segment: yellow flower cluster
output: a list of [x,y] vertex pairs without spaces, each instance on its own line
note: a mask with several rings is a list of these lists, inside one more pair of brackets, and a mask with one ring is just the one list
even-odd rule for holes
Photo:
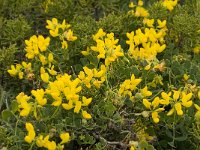
[[73,31],[70,29],[69,29],[71,25],[65,22],[67,21],[63,20],[62,24],[58,23],[58,20],[55,18],[53,18],[51,22],[51,20],[47,20],[47,24],[49,24],[45,27],[50,30],[49,31],[49,32],[52,37],[56,37],[59,36],[59,37],[62,42],[61,41],[62,47],[63,49],[67,49],[68,48],[68,44],[67,41],[74,41],[78,38],[77,37],[73,35]]
[[141,0],[139,0],[137,5],[133,5],[135,4],[132,2],[129,4],[129,8],[131,8],[131,10],[127,13],[130,14],[131,14],[137,17],[148,17],[149,15],[148,11],[143,7],[142,8],[143,4],[143,1]]
[[144,87],[144,88],[140,90],[141,95],[144,97],[148,97],[152,95],[152,92],[150,90],[149,92],[147,86]]
[[[173,114],[176,110],[177,115],[181,116],[183,113],[182,106],[186,107],[187,108],[191,107],[193,103],[191,99],[193,94],[190,92],[191,93],[187,93],[184,91],[178,90],[180,91],[174,90],[173,91],[173,97],[171,97],[172,93],[172,92],[167,93],[163,92],[161,93],[161,97],[163,98],[156,97],[152,102],[148,102],[150,101],[146,99],[143,99],[143,103],[146,108],[150,110],[151,110],[152,116],[154,122],[157,123],[159,122],[159,117],[158,112],[159,112],[163,111],[165,106],[170,105],[171,105],[171,109],[167,114],[167,116],[169,116]],[[157,106],[162,105],[161,108]]]
[[150,103],[147,99],[143,99],[143,103],[145,107],[149,110],[151,110],[151,115],[154,122],[157,123],[159,122],[159,117],[158,113],[163,111],[164,109],[165,108],[160,108],[158,107],[160,103],[160,98],[159,97],[155,97],[153,101],[151,102]]
[[[81,97],[79,94],[81,92],[82,88],[81,84],[81,80],[78,78],[71,80],[71,75],[65,74],[63,76],[59,75],[56,78],[58,79],[53,82],[50,82],[45,92],[50,95],[53,99],[55,101],[51,104],[56,107],[62,105],[63,108],[67,110],[69,110],[74,109],[74,113],[79,113],[82,107],[83,106],[87,106],[91,103],[92,99],[93,98],[87,98],[84,96]],[[86,111],[82,110],[82,114],[83,118],[88,119],[92,118],[91,117],[91,115]],[[65,99],[64,103],[63,100],[63,99]]]
[[106,67],[105,65],[101,65],[100,69],[101,68],[99,71],[95,68],[94,69],[90,69],[87,67],[83,67],[83,70],[85,71],[80,71],[78,77],[81,81],[87,88],[91,88],[91,82],[96,88],[100,88],[101,84],[103,84],[105,80],[106,72]]
[[8,73],[13,77],[18,76],[19,79],[23,79],[24,75],[24,70],[26,74],[26,77],[29,81],[30,78],[29,78],[32,73],[31,64],[32,63],[28,63],[28,65],[26,62],[22,62],[22,64],[16,64],[16,66],[12,65],[11,64],[11,69],[8,70]]
[[169,116],[173,114],[176,109],[177,115],[183,115],[183,113],[182,106],[187,107],[187,108],[192,106],[193,103],[191,99],[193,94],[191,93],[186,94],[186,92],[184,91],[179,91],[173,90],[173,98],[169,97],[171,96],[171,92],[168,93],[168,94],[164,92],[161,93],[162,98],[163,98],[160,102],[160,104],[166,105],[170,104],[172,107],[172,108],[167,114],[167,116]]
[[60,138],[62,141],[58,144],[56,144],[56,142],[52,140],[51,142],[49,139],[49,135],[48,135],[44,137],[42,136],[44,135],[39,135],[37,138],[36,135],[33,125],[30,123],[26,123],[26,128],[28,132],[28,134],[29,135],[25,136],[24,140],[28,143],[30,144],[31,143],[35,140],[36,141],[36,145],[39,147],[43,147],[49,150],[54,150],[59,149],[57,150],[62,150],[64,149],[64,145],[62,145],[70,141],[70,136],[68,132],[62,133],[60,134]]
[[26,95],[22,92],[16,97],[16,99],[19,105],[18,106],[20,112],[20,116],[24,116],[22,117],[28,116],[29,112],[30,113],[32,106],[29,102],[28,104],[29,99],[30,101],[30,97]]
[[33,59],[36,56],[41,52],[42,52],[46,51],[48,46],[49,46],[50,42],[50,38],[49,37],[45,38],[41,35],[38,36],[38,37],[35,35],[33,35],[29,40],[25,40],[26,47],[25,49],[26,53],[26,57],[29,59]]
[[177,4],[178,0],[164,0],[162,3],[162,5],[170,11],[172,11]]
[[110,65],[110,63],[115,61],[118,57],[123,56],[124,56],[124,54],[122,50],[121,45],[117,45],[117,44],[119,40],[117,38],[115,41],[114,37],[114,33],[111,33],[107,34],[102,30],[104,29],[99,29],[97,33],[94,35],[93,36],[93,40],[96,41],[97,45],[95,46],[90,46],[91,50],[89,49],[86,50],[88,51],[82,51],[82,54],[86,56],[87,55],[88,55],[90,51],[96,52],[98,53],[97,58],[100,59],[105,59],[105,65],[108,66]]
[[150,61],[156,58],[157,53],[161,53],[166,47],[166,44],[162,44],[164,43],[164,37],[166,34],[166,29],[167,31],[166,24],[166,20],[161,21],[161,20],[158,19],[157,21],[158,25],[157,24],[157,29],[153,28],[154,20],[155,19],[149,19],[145,18],[144,21],[144,23],[150,28],[145,28],[143,33],[142,30],[140,28],[134,32],[134,31],[131,32],[126,34],[129,40],[126,41],[126,42],[129,46],[129,54],[136,59],[144,59],[148,61]]
[[134,95],[133,97],[132,93],[136,88],[138,84],[143,80],[141,79],[136,79],[134,74],[132,74],[131,79],[128,79],[126,80],[120,85],[119,92],[120,95],[124,96],[128,95],[132,101],[134,99]]

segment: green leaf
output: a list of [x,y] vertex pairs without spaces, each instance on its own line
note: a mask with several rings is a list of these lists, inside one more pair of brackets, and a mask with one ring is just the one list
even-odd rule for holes
[[2,119],[6,121],[8,121],[8,120],[12,115],[11,111],[9,110],[3,110],[2,113]]
[[98,58],[90,54],[87,56],[87,57],[91,64],[92,64],[97,67],[98,65]]
[[147,141],[141,141],[140,144],[141,149],[143,149],[147,147],[148,145]]
[[87,59],[85,58],[80,58],[80,61],[83,66],[87,66],[89,63]]
[[109,104],[105,105],[104,110],[105,108],[105,112],[108,117],[111,117],[114,113],[116,109],[116,107],[111,103],[107,103]]
[[16,100],[13,100],[11,104],[11,109],[14,114],[18,109],[18,104]]

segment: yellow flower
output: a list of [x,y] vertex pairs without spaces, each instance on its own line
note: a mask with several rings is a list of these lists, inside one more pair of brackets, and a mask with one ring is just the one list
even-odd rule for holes
[[47,47],[48,47],[50,42],[50,38],[48,36],[46,39],[41,35],[39,35],[38,38],[38,48],[39,48],[41,52],[46,51]]
[[133,2],[130,2],[129,4],[129,8],[134,8],[135,6]]
[[30,71],[31,69],[31,65],[33,64],[29,63],[27,65],[27,63],[23,61],[22,64],[22,65],[25,69]]
[[132,146],[131,145],[130,150],[135,150],[134,146]]
[[45,72],[45,70],[42,66],[40,69],[40,76],[43,82],[48,83],[49,81],[49,74]]
[[32,141],[33,141],[35,137],[35,133],[33,125],[30,123],[26,123],[26,128],[28,132],[28,134],[29,135],[25,136],[24,140],[28,143],[32,143]]
[[183,115],[183,113],[181,103],[176,103],[174,107],[175,107],[175,111],[176,110],[178,115]]
[[147,99],[143,99],[143,103],[144,105],[147,109],[151,109],[151,104]]
[[60,134],[61,141],[62,140],[60,144],[63,144],[69,142],[70,138],[70,137],[69,133],[64,133]]
[[59,35],[58,32],[59,28],[59,24],[57,19],[55,18],[53,18],[52,21],[48,20],[47,19],[47,24],[49,24],[45,27],[50,30],[49,31],[49,32],[51,36],[55,37]]
[[138,1],[138,6],[143,6],[143,1],[141,0]]
[[182,105],[185,107],[191,107],[193,103],[191,99],[192,97],[192,93],[187,94],[184,92],[182,92],[182,96],[181,101],[182,99]]
[[90,114],[88,113],[86,112],[88,111],[82,111],[82,114],[83,118],[87,119],[91,119],[92,118]]
[[137,8],[136,6],[135,16],[138,17],[148,17],[149,15],[148,11],[144,8],[139,6]]
[[84,72],[90,77],[92,78],[93,77],[93,73],[92,69],[90,69],[87,67],[83,67]]
[[166,20],[161,21],[160,19],[157,20],[158,24],[158,28],[164,28],[166,25]]
[[52,37],[56,37],[59,36],[58,30],[59,31],[58,27],[57,26],[55,30],[50,30],[49,32]]
[[53,141],[49,141],[49,135],[47,135],[44,139],[44,146],[43,147],[47,148],[49,150],[56,150],[56,143]]
[[93,35],[93,40],[96,41],[100,38],[101,38],[107,34],[103,31],[103,29],[101,27],[95,35]]
[[145,18],[143,22],[145,23],[143,24],[147,24],[148,27],[153,27],[154,21],[154,19],[147,19]]
[[147,99],[143,99],[143,103],[146,108],[150,110],[151,110],[152,105],[154,110],[160,103],[160,98],[159,97],[155,97],[153,101],[151,102],[150,103]]
[[174,110],[174,106],[167,114],[167,116],[169,116],[173,114],[175,109]]
[[42,75],[41,73],[41,78],[43,82],[48,83],[49,81],[49,77],[48,73],[43,73]]
[[20,72],[18,73],[19,79],[22,79],[24,74],[23,72]]
[[46,57],[44,55],[40,54],[39,56],[40,62],[43,64],[41,65],[46,65],[47,64]]
[[67,49],[68,48],[68,44],[67,41],[63,40],[61,43],[62,45],[62,49]]
[[143,96],[144,97],[148,97],[152,95],[152,92],[150,90],[149,92],[146,85],[144,88],[140,90],[140,91]]
[[177,4],[178,0],[164,0],[164,2],[162,3],[164,7],[165,7],[170,11],[172,11]]
[[135,74],[132,74],[131,79],[130,83],[131,81],[131,85],[130,89],[133,90],[135,89],[138,84],[143,80],[141,79],[136,79],[134,75]]
[[54,58],[53,59],[53,54],[51,53],[50,52],[48,56],[48,60],[51,64],[53,62]]
[[36,98],[38,104],[42,106],[46,104],[47,103],[47,99],[45,98],[44,97],[45,92],[44,91],[43,89],[36,89],[38,90],[33,90],[31,91],[32,95]]
[[171,97],[171,92],[168,93],[168,94],[164,92],[162,92],[161,95],[163,99],[160,101],[160,104],[167,105],[169,104],[171,98],[170,95]]
[[73,35],[73,31],[70,29],[64,33],[65,38],[69,41],[74,41],[78,38],[77,37]]
[[36,140],[36,145],[39,147],[43,147],[45,143],[44,144],[43,136],[41,134]]
[[29,97],[22,92],[16,97],[16,99],[19,105],[18,107],[20,108],[20,116],[24,116],[22,117],[28,116],[29,112],[30,114],[31,108],[31,104],[27,103],[27,101],[31,98]]
[[22,110],[20,112],[20,116],[26,117],[27,116],[28,116],[31,110],[31,105],[28,103],[24,101],[19,105],[20,110],[21,108]]
[[52,18],[52,21],[48,20],[47,21],[48,26],[47,24],[46,28],[48,29],[53,30],[58,26],[58,20],[56,18]]
[[189,78],[189,75],[185,74],[184,73],[183,78],[186,82]]
[[199,45],[195,47],[194,47],[193,51],[195,54],[199,54],[200,52],[200,45]]
[[54,100],[56,100],[51,104],[54,106],[60,106],[62,102],[62,97],[60,96],[60,92],[59,91],[55,91],[50,93]]
[[51,69],[48,69],[49,73],[54,76],[57,75],[57,71],[54,70],[54,64],[53,66],[52,64]]
[[81,108],[82,103],[79,101],[77,101],[74,109],[74,113],[79,113],[79,112]]
[[89,98],[87,99],[84,95],[82,98],[82,106],[87,106],[91,103],[92,99],[93,98]]
[[81,51],[82,55],[86,56],[90,54],[89,53],[90,50],[88,46],[86,51]]
[[173,93],[173,98],[176,102],[179,98],[181,93],[182,92],[178,91],[173,90],[174,94]]
[[62,105],[64,109],[69,110],[73,108],[74,107],[72,101],[73,100],[69,100],[68,105],[67,103],[63,103]]
[[13,64],[12,66],[11,64],[11,68],[12,69],[8,70],[8,73],[12,76],[16,76],[18,72]]
[[159,121],[159,117],[158,112],[154,111],[153,113],[152,111],[152,118],[155,123],[158,123]]

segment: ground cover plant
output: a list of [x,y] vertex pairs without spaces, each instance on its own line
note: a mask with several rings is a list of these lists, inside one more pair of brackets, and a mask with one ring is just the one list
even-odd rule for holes
[[0,27],[2,31],[0,35],[0,74],[1,78],[0,95],[0,149],[39,149],[60,150],[68,149],[75,150],[79,149],[96,150],[112,149],[149,150],[156,149],[160,150],[169,149],[200,149],[200,70],[199,66],[200,50],[200,2],[196,0],[151,0],[147,1],[137,0],[125,1],[115,0],[110,1],[104,0],[95,1],[81,0],[34,0],[30,2],[25,0],[0,0],[1,13],[0,20]]

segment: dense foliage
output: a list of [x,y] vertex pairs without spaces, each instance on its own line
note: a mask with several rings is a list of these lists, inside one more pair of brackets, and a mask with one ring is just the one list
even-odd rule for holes
[[106,149],[128,149],[132,150],[171,149],[199,149],[200,131],[200,19],[200,0],[150,0],[146,1],[138,0],[44,0],[0,0],[0,94],[0,149],[47,149],[51,150],[74,149],[93,149],[97,150]]

